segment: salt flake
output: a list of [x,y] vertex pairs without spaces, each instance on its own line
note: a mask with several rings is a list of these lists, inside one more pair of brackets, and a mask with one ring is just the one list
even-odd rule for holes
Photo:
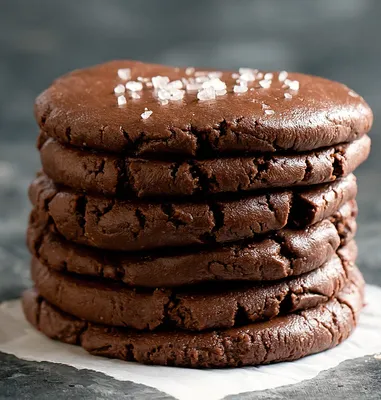
[[118,104],[120,106],[125,105],[127,102],[126,97],[122,95],[117,98]]
[[213,87],[216,91],[218,90],[222,90],[226,89],[226,84],[218,78],[214,78],[205,82],[202,84],[202,88],[204,88]]
[[141,115],[142,120],[143,119],[147,119],[151,116],[153,112],[149,110],[146,107],[145,110]]
[[190,75],[194,74],[195,70],[195,68],[191,67],[189,67],[185,69],[185,73],[186,75]]
[[209,88],[202,89],[202,90],[198,92],[197,97],[200,101],[204,101],[211,100],[215,99],[216,95],[215,90],[213,87],[207,87]]
[[118,69],[117,73],[120,79],[127,81],[128,80],[131,78],[131,69],[127,68],[122,68],[124,69]]
[[281,71],[278,76],[278,80],[281,82],[285,81],[287,79],[288,75],[287,71]]
[[244,93],[248,91],[248,87],[247,86],[239,85],[235,85],[233,89],[234,92],[237,93]]
[[272,82],[268,80],[264,80],[266,79],[259,81],[259,85],[263,88],[270,88]]
[[130,81],[126,83],[126,89],[127,89],[134,92],[137,91],[141,91],[143,88],[143,84],[141,82],[135,81]]
[[114,89],[114,93],[118,95],[121,94],[123,94],[125,92],[125,88],[123,84],[118,84]]

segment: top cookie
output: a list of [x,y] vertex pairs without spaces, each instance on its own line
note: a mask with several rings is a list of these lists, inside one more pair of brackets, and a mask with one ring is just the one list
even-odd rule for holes
[[125,152],[136,155],[161,154],[173,154],[185,156],[209,156],[222,153],[273,152],[288,150],[293,151],[304,151],[354,140],[369,131],[373,120],[372,111],[362,98],[342,84],[317,77],[295,73],[277,72],[271,73],[248,69],[236,71],[199,71],[192,68],[178,68],[132,61],[113,61],[95,67],[74,71],[58,79],[36,99],[35,116],[42,130],[59,141],[76,146],[115,152]]

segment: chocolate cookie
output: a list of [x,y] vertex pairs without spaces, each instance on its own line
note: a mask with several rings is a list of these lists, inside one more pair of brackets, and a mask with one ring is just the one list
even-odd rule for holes
[[30,198],[35,208],[31,218],[31,224],[39,226],[49,223],[54,223],[55,228],[67,239],[78,243],[105,249],[131,251],[171,246],[181,246],[228,242],[255,237],[262,234],[281,229],[288,225],[307,226],[322,220],[331,215],[347,202],[355,197],[357,188],[354,176],[350,175],[331,184],[320,185],[310,189],[291,191],[287,190],[249,196],[242,196],[237,200],[213,199],[191,203],[154,203],[126,201],[92,196],[55,186],[46,176],[42,175],[33,182],[30,188]]
[[[283,229],[256,241],[220,246],[212,246],[204,251],[171,250],[170,254],[164,250],[134,256],[129,254],[94,249],[68,242],[60,236],[49,231],[40,231],[31,225],[28,230],[28,245],[32,253],[46,265],[58,271],[101,277],[123,282],[128,285],[154,288],[159,287],[173,287],[209,281],[252,281],[277,280],[290,276],[296,276],[320,267],[333,256],[339,245],[348,243],[354,237],[355,231],[357,208],[354,200],[341,208],[330,221],[324,220],[312,226],[299,230]],[[352,230],[341,228],[344,226],[351,226]],[[352,259],[356,258],[356,249],[354,249]]]
[[[351,141],[360,137],[370,129],[373,119],[371,110],[362,98],[342,84],[321,78],[295,73],[271,73],[252,70],[218,72],[205,72],[130,61],[116,61],[72,72],[58,79],[36,99],[35,115],[41,129],[63,143],[114,152],[129,152],[136,155],[168,153],[189,156],[231,152],[274,152],[286,150],[304,151]],[[210,89],[198,91],[203,86]],[[127,80],[128,90],[123,88]],[[168,86],[168,80],[174,82]]]
[[228,328],[261,320],[271,319],[279,315],[315,307],[335,296],[347,284],[348,269],[357,268],[335,256],[320,268],[297,277],[271,283],[256,284],[204,285],[200,287],[194,286],[187,289],[158,289],[147,291],[112,282],[70,274],[60,273],[44,265],[34,257],[32,261],[31,275],[37,291],[49,302],[60,309],[72,315],[85,320],[112,326],[128,327],[141,330],[152,330],[162,327],[175,327],[183,329],[199,331],[214,328]]
[[227,192],[238,192],[264,188],[303,186],[331,182],[354,171],[368,157],[370,149],[370,140],[368,136],[364,136],[353,142],[307,153],[228,158],[220,158],[205,160],[196,160],[172,162],[125,157],[111,154],[93,152],[62,145],[53,139],[49,139],[41,146],[40,153],[44,172],[56,183],[80,190],[112,196],[144,197],[151,196],[181,196]]
[[334,347],[346,339],[353,331],[363,305],[363,281],[361,275],[358,271],[358,276],[333,299],[312,309],[279,317],[272,320],[224,330],[195,333],[180,331],[156,332],[139,332],[123,328],[112,328],[86,322],[63,312],[52,306],[31,289],[23,294],[23,308],[28,321],[48,337],[67,343],[80,345],[91,354],[148,364],[166,365],[197,368],[230,367],[265,364],[282,361],[290,361]]

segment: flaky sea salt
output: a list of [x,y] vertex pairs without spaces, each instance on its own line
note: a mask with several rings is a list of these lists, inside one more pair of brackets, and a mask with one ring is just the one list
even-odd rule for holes
[[293,96],[289,93],[284,93],[284,97],[287,99],[291,99],[292,97]]
[[200,83],[188,83],[186,86],[186,90],[189,92],[194,92],[199,90],[202,89],[202,84]]
[[350,95],[352,97],[359,97],[359,95],[353,91],[351,90],[348,91],[348,95]]
[[207,76],[198,76],[195,78],[195,82],[202,83],[209,81],[209,77]]
[[174,80],[176,81],[172,81],[167,84],[167,87],[171,89],[173,88],[174,89],[181,89],[183,88],[183,84],[181,80]]
[[125,105],[127,102],[126,97],[122,95],[117,98],[118,104],[120,106]]
[[262,103],[261,105],[262,109],[266,110],[264,109],[270,109],[270,106],[265,103]]
[[276,112],[273,111],[275,110],[267,109],[264,111],[266,115],[272,115]]
[[292,80],[287,79],[284,81],[287,86],[292,90],[297,91],[299,90],[300,85],[299,81],[295,80],[294,81]]
[[236,93],[244,93],[248,91],[248,87],[244,85],[236,85],[233,87],[233,91]]
[[207,88],[212,87],[217,91],[226,89],[226,84],[218,78],[214,78],[207,81],[202,84],[202,88]]
[[170,92],[168,90],[164,89],[159,89],[157,92],[157,96],[159,99],[160,100],[168,100],[171,96]]
[[289,74],[285,71],[281,71],[278,76],[278,80],[281,82],[285,81],[287,79],[288,75]]
[[269,80],[264,80],[266,79],[259,81],[259,85],[263,88],[270,88],[272,82]]
[[127,81],[128,80],[131,78],[131,70],[128,68],[118,69],[117,73],[120,79]]
[[141,115],[142,120],[143,119],[147,119],[151,116],[153,112],[152,111],[147,109],[146,107],[145,110]]
[[240,75],[248,73],[249,74],[254,74],[258,71],[256,70],[251,69],[253,68],[241,67],[238,71]]
[[133,99],[140,99],[141,97],[138,93],[134,92],[131,92],[130,97]]
[[195,73],[194,71],[194,75],[197,77],[203,76],[207,76],[208,74],[208,72],[206,71],[196,71]]
[[237,79],[241,76],[237,73],[234,73],[230,76],[234,79]]
[[244,73],[239,76],[239,80],[242,81],[251,82],[249,81],[254,81],[255,79],[255,75],[251,72],[247,72],[245,73]]
[[217,95],[215,96],[222,96],[226,94],[227,94],[227,90],[225,89],[221,90],[216,90],[215,94]]
[[184,90],[174,89],[173,88],[170,92],[170,100],[173,101],[178,101],[183,99],[185,92]]
[[185,73],[186,75],[190,75],[194,74],[195,70],[195,68],[191,67],[189,67],[185,69]]
[[267,80],[272,80],[273,76],[273,73],[269,73],[271,72],[267,73],[264,75],[264,79]]
[[198,100],[203,101],[211,100],[215,99],[216,95],[215,90],[213,87],[209,87],[204,89],[203,89],[198,92],[197,95]]
[[155,89],[159,89],[164,87],[168,84],[170,80],[169,77],[165,76],[154,76],[156,77],[152,77],[152,83]]
[[125,91],[125,86],[122,84],[118,84],[114,89],[114,93],[118,95],[123,94]]
[[221,78],[223,74],[221,71],[213,71],[208,73],[208,77],[211,79],[217,78]]
[[161,105],[166,105],[170,102],[169,101],[165,99],[166,100],[162,100],[160,101]]
[[141,82],[135,81],[130,81],[126,83],[126,89],[132,91],[141,91],[143,88],[143,84]]

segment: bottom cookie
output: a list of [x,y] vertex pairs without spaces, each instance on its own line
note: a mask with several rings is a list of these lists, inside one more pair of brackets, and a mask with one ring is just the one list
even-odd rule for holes
[[62,312],[48,303],[34,290],[26,291],[23,296],[23,308],[28,321],[48,337],[67,343],[80,345],[91,354],[148,364],[164,365],[195,368],[230,367],[265,364],[282,361],[290,361],[334,347],[349,337],[356,325],[359,313],[363,305],[363,280],[359,271],[354,280],[343,289],[337,297],[324,304],[312,309],[276,318],[270,321],[250,324],[225,330],[196,333],[181,331],[143,332],[122,328],[115,328],[89,323]]

